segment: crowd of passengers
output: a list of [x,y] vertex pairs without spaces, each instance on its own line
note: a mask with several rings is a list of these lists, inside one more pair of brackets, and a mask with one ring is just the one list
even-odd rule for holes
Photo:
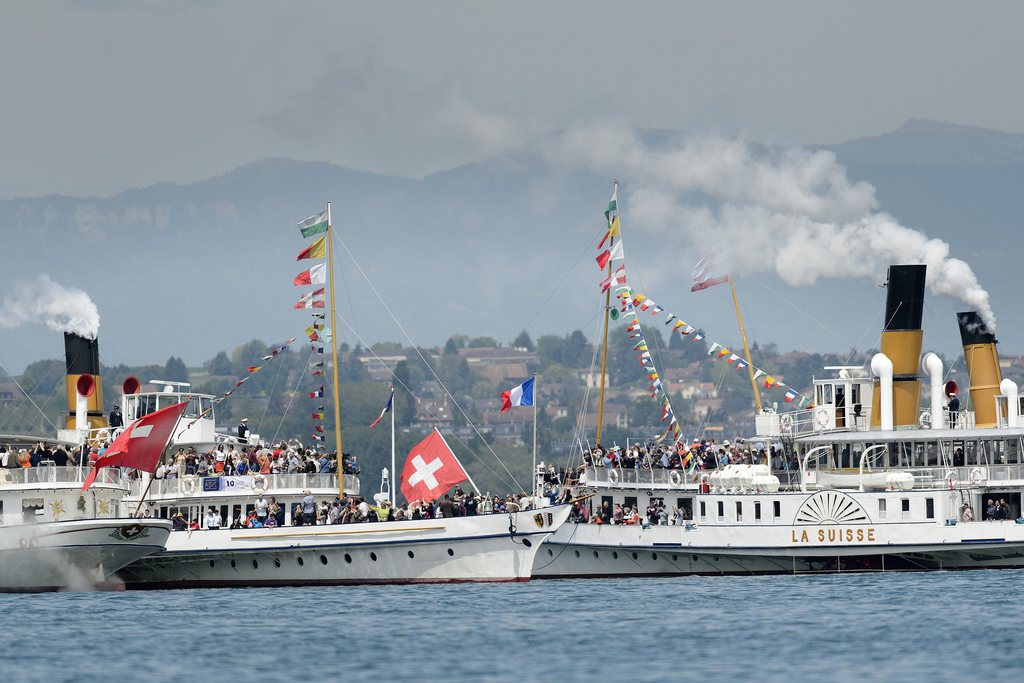
[[[526,494],[499,496],[482,495],[472,491],[466,492],[459,486],[452,492],[435,501],[416,501],[393,506],[386,500],[377,505],[360,496],[318,500],[309,489],[304,491],[304,498],[293,506],[291,524],[295,526],[345,524],[446,518],[495,513],[508,513],[534,509],[534,501]],[[246,514],[240,505],[233,506],[231,519],[225,521],[216,507],[210,507],[202,518],[186,519],[180,511],[171,517],[174,530],[220,529],[226,526],[231,529],[279,527],[287,524],[284,506],[273,496],[258,495]],[[573,493],[566,489],[563,499],[570,500]]]
[[[169,479],[191,475],[201,477],[285,474],[337,474],[337,455],[281,443],[272,447],[240,446],[233,444],[219,444],[208,452],[198,453],[194,447],[179,448],[177,452],[159,465],[154,475],[158,479]],[[357,475],[361,472],[356,456],[343,452],[342,465],[344,474]]]
[[681,444],[676,448],[652,442],[643,445],[635,444],[626,449],[616,446],[606,449],[599,445],[589,450],[584,451],[582,467],[594,467],[632,469],[695,469],[705,471],[733,464],[770,464],[773,471],[797,470],[799,466],[795,453],[787,457],[780,445],[749,442],[743,439],[725,440],[719,445],[714,439],[695,440],[688,446]]
[[92,451],[87,448],[81,449],[66,449],[61,445],[51,446],[41,442],[30,448],[16,448],[0,445],[0,468],[8,468],[13,469],[38,467],[42,465],[59,466],[75,466],[89,463],[89,456]]

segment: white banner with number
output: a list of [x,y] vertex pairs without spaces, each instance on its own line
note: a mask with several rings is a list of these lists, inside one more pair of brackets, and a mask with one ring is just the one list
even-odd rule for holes
[[220,484],[219,491],[249,491],[253,490],[253,476],[222,476],[218,478]]

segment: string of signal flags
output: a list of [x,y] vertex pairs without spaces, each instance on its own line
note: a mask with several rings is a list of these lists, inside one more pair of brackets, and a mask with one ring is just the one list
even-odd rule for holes
[[[613,290],[619,302],[619,308],[611,311],[613,320],[621,316],[631,319],[626,329],[631,338],[640,340],[634,349],[648,351],[637,312],[648,312],[653,315],[666,314],[664,324],[685,338],[697,343],[705,339],[703,332],[642,293],[629,286],[626,272],[624,250],[617,208],[617,182],[605,213],[607,229],[597,247],[604,250],[595,258],[600,269],[609,268],[610,274],[598,284],[602,292]],[[765,389],[775,389],[783,391],[783,400],[788,403],[795,403],[801,408],[812,406],[812,400],[776,378],[766,370],[753,366],[754,380],[761,382]],[[693,268],[691,292],[701,291],[730,281],[729,275],[714,274],[711,260],[702,257]],[[741,371],[748,368],[747,361],[721,343],[712,341],[707,350],[708,357],[721,360]],[[652,374],[646,361],[651,360],[642,354],[640,359],[649,380]],[[605,244],[610,241],[611,245],[605,249]]]
[[[298,222],[297,227],[303,239],[317,238],[297,255],[296,261],[311,260],[322,260],[296,276],[293,280],[293,286],[311,286],[315,289],[304,292],[292,309],[299,310],[309,310],[324,309],[326,304],[325,287],[327,280],[327,234],[330,229],[328,209]],[[324,391],[324,345],[332,342],[333,336],[332,330],[326,326],[326,314],[313,312],[311,324],[304,330],[310,342],[311,352],[320,359],[310,365],[311,377],[319,378],[319,386],[309,387],[309,398],[318,404],[311,411],[311,439],[317,442],[325,442],[325,430],[323,422],[325,418]]]

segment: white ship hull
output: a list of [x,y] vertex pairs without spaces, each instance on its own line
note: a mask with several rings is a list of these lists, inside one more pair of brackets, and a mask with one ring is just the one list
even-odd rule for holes
[[0,527],[0,592],[40,592],[60,590],[87,590],[104,584],[105,580],[119,569],[141,558],[163,550],[172,526],[166,520],[100,519],[39,523]]
[[985,521],[946,526],[940,523],[899,523],[864,525],[791,525],[673,526],[638,527],[567,523],[547,541],[538,554],[532,575],[536,578],[592,578],[618,576],[658,576],[797,573],[812,572],[1024,568],[1024,526],[1011,521]]
[[260,529],[210,530],[171,533],[166,552],[138,561],[118,574],[129,589],[211,587],[443,582],[529,581],[540,544],[564,523],[571,509],[565,505],[524,512],[441,519],[305,527],[299,526]]

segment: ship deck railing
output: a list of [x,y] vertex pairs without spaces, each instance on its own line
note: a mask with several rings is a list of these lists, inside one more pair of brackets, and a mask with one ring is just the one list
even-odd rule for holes
[[[338,492],[338,480],[335,474],[278,473],[264,475],[267,495],[273,495],[274,491],[328,490]],[[147,497],[189,497],[205,493],[224,493],[228,491],[219,487],[215,489],[206,489],[204,485],[206,481],[215,481],[225,478],[226,475],[201,477],[194,475],[152,480]],[[359,476],[352,474],[344,474],[344,489],[346,493],[359,494]],[[130,482],[129,487],[130,496],[139,497],[146,488],[142,480],[137,479]],[[237,494],[242,495],[254,495],[255,491],[251,488],[239,487]],[[192,493],[188,493],[185,484],[190,478],[193,483]],[[253,481],[256,475],[247,475],[234,477]]]
[[[42,461],[38,466],[26,468],[0,468],[0,486],[26,485],[64,484],[69,483],[81,484],[92,469],[88,467],[66,466],[57,466],[49,463],[53,461]],[[97,473],[96,482],[105,484],[118,485],[123,485],[120,473],[115,469],[102,469]]]

